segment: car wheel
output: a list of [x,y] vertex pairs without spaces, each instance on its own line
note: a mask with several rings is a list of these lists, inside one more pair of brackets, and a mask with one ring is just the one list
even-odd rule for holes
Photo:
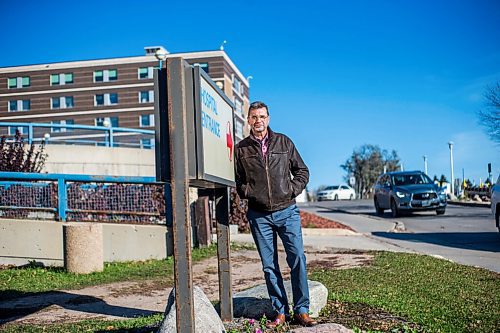
[[447,209],[443,208],[441,209],[437,209],[436,211],[437,215],[443,215],[445,214],[445,210]]
[[334,198],[335,201],[338,201],[339,199],[337,193]]
[[374,201],[374,203],[376,212],[378,215],[382,215],[384,213],[384,209],[382,209],[379,205],[377,198],[375,196]]
[[354,195],[352,193],[349,198],[349,200],[353,200],[354,199]]
[[400,213],[396,203],[394,199],[392,199],[391,202],[391,211],[392,217],[396,218],[397,217],[401,214]]

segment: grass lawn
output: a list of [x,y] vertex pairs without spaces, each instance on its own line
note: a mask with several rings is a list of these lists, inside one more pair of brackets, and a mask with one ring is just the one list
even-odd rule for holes
[[[500,332],[500,274],[481,269],[456,264],[427,256],[399,253],[377,252],[373,263],[362,267],[342,270],[318,268],[310,273],[310,278],[321,282],[329,289],[329,301],[319,318],[320,322],[335,322],[357,330],[391,332]],[[0,271],[0,300],[10,294],[74,288],[123,280],[133,280],[160,277],[164,278],[167,272],[171,276],[173,261],[169,260],[157,261],[153,260],[139,263],[108,264],[104,272],[81,276],[66,273],[60,269],[40,268],[7,269]],[[52,325],[48,327],[6,324],[0,331],[11,332],[90,332],[94,331],[109,332],[147,332],[154,331],[163,315],[154,315],[137,319],[116,321],[85,321],[77,323]],[[207,249],[193,251],[193,261],[216,255],[215,246]]]
[[[0,299],[6,299],[17,296],[23,293],[29,293],[68,289],[76,289],[89,286],[121,281],[129,281],[149,279],[161,279],[171,285],[173,281],[173,257],[163,260],[152,260],[133,262],[111,263],[105,263],[103,272],[87,274],[76,274],[68,273],[61,267],[29,267],[6,269],[0,270]],[[193,261],[197,261],[210,257],[215,256],[217,252],[216,246],[213,246],[205,248],[192,250],[192,257]]]
[[[329,299],[337,302],[329,302],[329,307],[324,311],[324,315],[333,318],[343,316],[338,310],[344,308],[350,308],[362,305],[358,312],[366,311],[370,314],[376,308],[396,316],[400,316],[412,323],[416,324],[417,330],[432,332],[500,332],[500,274],[481,269],[460,265],[428,256],[385,252],[376,253],[374,265],[344,270],[319,270],[311,273],[311,278],[322,282],[329,289]],[[364,326],[363,320],[349,324],[351,319],[341,320],[348,326],[357,326],[365,330],[374,328]]]

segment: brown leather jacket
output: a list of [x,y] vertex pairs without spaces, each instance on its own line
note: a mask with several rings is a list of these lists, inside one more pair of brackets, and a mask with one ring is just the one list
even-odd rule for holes
[[264,159],[260,143],[251,135],[238,143],[235,149],[236,188],[240,197],[248,200],[249,208],[259,211],[275,211],[283,209],[295,203],[295,197],[302,192],[309,180],[309,171],[290,138],[282,134],[274,132],[268,127],[268,134],[267,153]]

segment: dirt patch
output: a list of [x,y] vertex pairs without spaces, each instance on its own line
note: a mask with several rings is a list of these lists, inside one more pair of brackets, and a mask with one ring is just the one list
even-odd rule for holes
[[331,255],[328,255],[321,259],[309,261],[308,264],[308,271],[321,270],[344,269],[363,266],[371,265],[373,261],[373,256],[366,254],[362,256],[355,254],[335,254]]
[[357,327],[363,330],[390,332],[399,332],[403,327],[407,327],[405,331],[418,332],[422,332],[423,328],[419,324],[411,322],[407,319],[370,306],[365,304],[355,303],[348,303],[336,301],[328,301],[327,305],[322,311],[320,323],[337,323],[349,327]]
[[[7,322],[11,323],[50,324],[56,322],[73,322],[89,319],[120,319],[136,317],[164,311],[171,288],[171,283],[167,279],[163,280],[130,281],[90,287],[79,290],[65,290],[47,293],[29,295],[2,302],[0,306],[0,312],[9,313],[0,320],[0,324]],[[263,276],[260,258],[256,250],[241,250],[231,252],[231,262],[233,294],[265,282]],[[338,269],[363,266],[372,261],[371,254],[349,253],[315,252],[306,250],[309,270],[334,268]],[[193,266],[193,285],[201,287],[211,301],[219,301],[218,261],[216,257],[197,262]],[[285,279],[289,279],[290,272],[286,263],[286,254],[280,250],[279,255],[280,266]]]

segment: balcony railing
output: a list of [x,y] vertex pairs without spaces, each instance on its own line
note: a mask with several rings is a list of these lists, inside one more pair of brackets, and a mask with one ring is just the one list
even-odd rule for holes
[[129,128],[81,125],[59,124],[35,123],[9,122],[0,122],[0,129],[5,128],[8,130],[2,130],[2,134],[6,136],[13,135],[12,129],[18,129],[29,144],[43,141],[47,144],[70,144],[91,145],[111,147],[137,147],[149,149],[154,148],[154,142],[155,130],[150,130]]

